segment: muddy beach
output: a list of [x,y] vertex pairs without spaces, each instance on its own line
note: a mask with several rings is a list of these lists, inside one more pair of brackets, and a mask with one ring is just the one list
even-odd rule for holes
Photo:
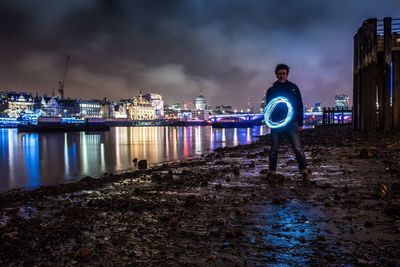
[[108,174],[98,179],[87,177],[76,183],[40,188],[31,191],[13,190],[0,195],[0,266],[7,266],[136,266],[185,265],[214,266],[400,266],[400,135],[395,133],[381,133],[366,135],[354,132],[346,126],[307,130],[302,134],[311,173],[311,184],[303,184],[292,151],[287,144],[281,147],[277,177],[267,181],[265,173],[268,165],[269,137],[261,137],[257,143],[229,148],[220,148],[200,158],[154,166],[150,169],[116,175]]

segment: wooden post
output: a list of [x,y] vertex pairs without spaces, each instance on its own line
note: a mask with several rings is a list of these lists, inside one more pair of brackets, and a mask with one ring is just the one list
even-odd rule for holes
[[341,118],[341,124],[344,124],[344,107],[342,107]]
[[326,109],[327,108],[323,107],[323,111],[322,124],[325,125],[326,125]]
[[363,26],[360,31],[360,49],[359,68],[360,72],[359,83],[359,117],[358,115],[359,121],[359,129],[361,132],[364,128],[365,121],[364,116],[364,112],[366,103],[365,98],[365,92],[364,88],[365,80],[365,67],[364,63],[365,59],[365,37],[364,26]]
[[393,129],[400,130],[400,51],[394,51],[392,55],[393,73],[393,97],[392,101],[393,107]]
[[360,92],[359,94],[360,86],[360,63],[359,65],[360,59],[360,43],[359,39],[360,35],[360,30],[358,30],[358,32],[354,37],[354,56],[353,61],[354,59],[353,66],[353,115],[352,119],[353,129],[359,131],[360,129],[359,121],[359,116],[360,98],[359,100]]
[[391,74],[390,67],[392,60],[391,56],[392,52],[392,29],[391,24],[392,26],[392,20],[389,16],[384,19],[384,67],[383,71],[384,81],[383,104],[383,110],[384,114],[383,117],[384,121],[383,126],[384,124],[384,130],[390,130],[392,126],[392,118],[390,100],[390,84]]
[[377,77],[377,32],[376,34],[377,19],[370,19],[364,22],[365,39],[366,44],[364,61],[363,63],[365,67],[365,76],[363,86],[363,91],[365,91],[365,97],[363,102],[364,122],[364,126],[362,130],[368,132],[376,130],[376,99]]
[[384,52],[380,52],[379,54],[378,52],[378,75],[379,73],[378,77],[378,106],[379,104],[378,113],[378,128],[380,129],[384,129],[384,92],[385,84],[384,67],[385,62],[384,59]]
[[330,113],[330,109],[328,106],[327,110],[327,114],[328,118],[327,116],[328,121],[328,125],[330,125],[331,121]]
[[359,115],[360,121],[360,130],[363,131],[366,129],[366,118],[368,109],[366,108],[368,104],[367,93],[367,91],[364,85],[369,81],[366,80],[367,76],[365,72],[366,72],[366,63],[365,65],[366,57],[366,44],[365,29],[366,27],[364,22],[360,32],[360,66],[360,92],[359,90],[360,96],[360,111]]

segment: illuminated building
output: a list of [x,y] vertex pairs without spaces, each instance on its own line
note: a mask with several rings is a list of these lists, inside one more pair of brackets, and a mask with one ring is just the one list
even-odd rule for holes
[[58,99],[55,97],[42,97],[40,103],[40,115],[45,116],[59,116],[60,114],[60,109]]
[[[180,104],[175,104],[171,106],[166,104],[164,106],[164,117],[167,119],[177,119],[178,117],[178,113],[179,111],[175,109],[174,105],[178,105]],[[181,110],[181,108],[178,109]]]
[[322,112],[322,110],[321,103],[314,103],[314,105],[311,109],[311,112]]
[[232,106],[218,105],[220,106],[216,106],[214,111],[216,115],[217,114],[231,114],[233,113],[232,108]]
[[7,93],[3,92],[0,92],[0,116],[5,116],[5,110],[6,110],[8,106],[7,101]]
[[147,94],[143,96],[151,105],[155,107],[155,111],[157,119],[158,118],[160,118],[164,116],[164,101],[162,100],[162,96],[158,94]]
[[195,100],[193,104],[194,104],[195,110],[205,110],[206,108],[206,99],[201,95],[199,96],[195,99]]
[[129,116],[128,111],[128,107],[131,105],[132,99],[122,99],[118,101],[113,101],[110,105],[110,118],[121,119],[128,119]]
[[112,118],[113,108],[113,102],[112,102],[106,98],[104,98],[101,102],[101,112],[102,116],[104,119],[108,119]]
[[81,118],[102,118],[101,101],[99,100],[78,100],[79,104],[79,114]]
[[6,99],[7,104],[6,105],[7,107],[4,112],[9,116],[7,117],[16,118],[19,116],[21,112],[32,111],[35,104],[35,103],[34,99],[31,94],[23,93],[18,93],[12,92],[7,94],[7,101]]
[[192,111],[192,118],[194,119],[203,120],[207,120],[209,117],[209,112],[206,108],[206,99],[201,95],[199,95],[193,102],[194,108]]
[[175,111],[179,111],[183,109],[184,109],[182,104],[180,103],[177,103],[173,104],[171,107],[170,105],[170,109]]
[[335,96],[335,107],[341,109],[349,109],[350,103],[350,97],[346,95],[342,94],[339,94]]
[[192,119],[192,115],[193,115],[191,111],[189,110],[182,110],[178,112],[177,117],[180,120],[190,120]]
[[63,117],[80,117],[80,110],[79,101],[80,100],[67,98],[68,99],[63,98],[65,99],[58,99],[60,113],[62,116]]
[[135,120],[152,120],[156,119],[156,111],[155,107],[150,104],[151,103],[144,98],[143,97],[141,93],[138,97],[134,97],[128,107],[128,110],[129,118]]

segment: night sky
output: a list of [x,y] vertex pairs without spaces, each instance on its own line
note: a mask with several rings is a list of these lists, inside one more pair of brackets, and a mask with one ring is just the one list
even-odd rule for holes
[[381,19],[386,16],[400,19],[400,0],[338,0],[332,1],[302,0],[176,0],[144,1],[80,0],[0,0],[0,91],[24,91],[51,95],[53,88],[57,91],[58,81],[62,78],[66,55],[71,56],[65,87],[65,95],[72,98],[99,99],[106,97],[110,99],[130,98],[139,94],[139,90],[162,94],[167,103],[191,101],[202,92],[210,105],[232,105],[236,108],[246,108],[248,97],[252,106],[258,107],[265,90],[275,81],[274,66],[282,61],[291,67],[290,80],[298,84],[306,104],[321,102],[326,106],[333,106],[333,98],[336,93],[352,94],[353,36],[365,19],[375,17]]

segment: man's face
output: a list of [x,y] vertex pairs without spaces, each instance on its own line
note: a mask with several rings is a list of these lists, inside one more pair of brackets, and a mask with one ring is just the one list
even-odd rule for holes
[[279,69],[276,73],[277,78],[279,82],[283,83],[287,80],[288,76],[288,73],[286,69]]

